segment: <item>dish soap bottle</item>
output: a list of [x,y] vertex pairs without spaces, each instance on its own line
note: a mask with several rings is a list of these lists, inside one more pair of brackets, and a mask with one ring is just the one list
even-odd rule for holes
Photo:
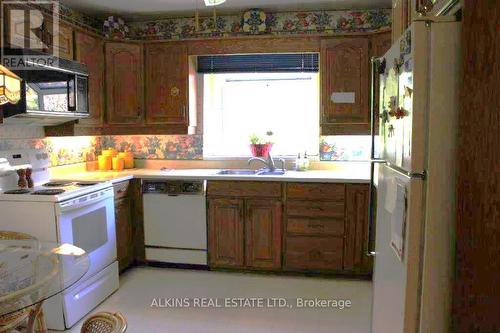
[[301,171],[302,164],[302,160],[301,155],[302,154],[298,153],[295,163],[295,167],[296,171]]
[[309,170],[310,164],[307,154],[307,152],[304,152],[303,164],[302,169],[304,171]]

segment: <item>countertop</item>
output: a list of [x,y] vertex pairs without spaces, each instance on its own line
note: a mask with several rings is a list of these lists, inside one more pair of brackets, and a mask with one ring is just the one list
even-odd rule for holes
[[143,169],[131,169],[118,172],[110,171],[81,172],[75,173],[56,174],[53,178],[63,180],[100,181],[109,181],[113,183],[117,183],[135,178],[147,179],[210,180],[228,180],[251,181],[272,181],[295,182],[347,183],[369,183],[370,179],[369,170],[351,169],[348,168],[340,170],[313,170],[301,172],[295,171],[287,171],[285,175],[278,176],[236,175],[220,175],[216,174],[222,169],[169,169],[165,170]]

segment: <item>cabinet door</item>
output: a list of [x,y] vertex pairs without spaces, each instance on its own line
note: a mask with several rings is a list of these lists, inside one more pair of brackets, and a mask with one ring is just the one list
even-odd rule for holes
[[[379,58],[384,56],[385,54],[390,48],[392,44],[391,35],[389,32],[375,35],[371,38],[371,57]],[[379,116],[378,118],[379,106],[380,92],[378,88],[380,84],[379,78],[379,74],[375,72],[374,81],[374,87],[378,87],[374,90],[373,103],[374,103],[373,107],[377,116],[375,118],[375,127],[374,125],[375,134],[379,134]]]
[[209,232],[209,259],[211,267],[243,267],[244,263],[244,216],[244,203],[242,199],[228,199],[223,198],[219,199],[208,199],[209,209],[208,224]]
[[323,126],[322,131],[323,135],[336,134],[368,134],[370,121],[369,102],[369,44],[367,38],[337,38],[335,39],[322,39],[321,44],[321,66],[322,88],[322,125],[333,125],[331,126]]
[[107,121],[109,124],[116,125],[138,124],[142,122],[143,114],[143,98],[144,94],[143,87],[143,57],[142,46],[138,44],[126,43],[106,43],[106,86],[107,108]]
[[90,114],[88,118],[80,120],[80,124],[85,125],[102,125],[104,106],[104,41],[100,38],[91,36],[77,31],[75,36],[76,52],[76,60],[87,65],[89,74],[89,112]]
[[66,59],[73,60],[74,58],[74,48],[73,29],[66,25],[59,23],[58,30],[58,44],[59,45],[55,46],[55,40],[52,21],[46,17],[44,25],[49,37],[49,47],[47,52],[51,54],[53,53],[53,48],[55,47],[58,54],[58,57]]
[[402,36],[403,33],[410,24],[412,19],[412,0],[393,0],[392,3],[392,42],[394,43],[398,38]]
[[281,268],[282,210],[282,205],[281,201],[275,200],[267,200],[251,199],[246,201],[245,206],[245,223],[246,233],[245,237],[246,259],[246,265],[249,268],[266,269],[273,269],[277,270]]
[[148,45],[146,48],[146,124],[188,124],[188,54],[186,45],[177,43],[170,43],[166,44],[160,44]]
[[346,188],[346,230],[347,234],[345,246],[344,266],[344,270],[370,274],[372,271],[372,262],[371,257],[366,256],[365,251],[365,246],[367,242],[368,232],[368,226],[369,186],[365,184],[349,185]]
[[120,271],[128,267],[133,261],[133,236],[131,213],[131,203],[129,198],[122,198],[115,201],[115,210],[116,232],[117,254]]

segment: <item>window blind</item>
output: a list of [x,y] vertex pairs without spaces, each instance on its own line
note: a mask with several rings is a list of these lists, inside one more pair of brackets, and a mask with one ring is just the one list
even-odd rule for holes
[[284,53],[282,54],[254,54],[232,55],[221,55],[197,56],[198,64],[197,69],[198,73],[243,73],[264,72],[268,73],[279,72],[319,72],[319,53]]

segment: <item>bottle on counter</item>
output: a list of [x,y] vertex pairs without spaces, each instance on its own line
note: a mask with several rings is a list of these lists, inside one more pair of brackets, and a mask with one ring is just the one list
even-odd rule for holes
[[310,162],[308,158],[307,152],[304,152],[303,164],[303,168],[302,172],[303,171],[309,170],[310,166]]

